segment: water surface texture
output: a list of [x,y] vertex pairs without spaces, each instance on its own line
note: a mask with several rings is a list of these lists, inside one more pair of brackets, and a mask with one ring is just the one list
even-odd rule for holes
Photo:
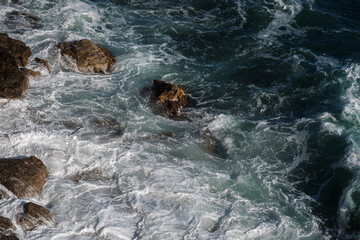
[[[74,0],[27,0],[15,4],[8,0],[0,0],[0,22],[7,11],[17,10],[39,17],[40,26],[35,30],[19,29],[0,23],[0,31],[25,42],[33,51],[33,57],[48,59],[53,69],[52,74],[32,80],[28,90],[20,100],[0,100],[0,143],[1,157],[33,155],[43,160],[50,174],[41,197],[35,201],[50,208],[56,220],[54,227],[19,233],[25,239],[77,239],[278,239],[358,239],[360,229],[360,1],[350,0]],[[55,45],[62,42],[87,38],[112,52],[117,60],[112,73],[105,75],[86,75],[66,69]],[[151,102],[142,90],[150,85],[155,78],[181,85],[198,104],[186,110],[189,121],[175,121],[155,112]],[[210,155],[202,145],[202,131],[210,130],[218,143],[218,155]],[[0,214],[15,219],[15,207],[22,201],[14,199],[10,201],[0,201]]]

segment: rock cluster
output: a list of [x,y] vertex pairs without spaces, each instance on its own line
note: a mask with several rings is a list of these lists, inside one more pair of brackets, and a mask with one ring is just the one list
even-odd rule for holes
[[[7,192],[11,192],[15,196],[19,198],[35,197],[40,195],[48,175],[47,169],[40,159],[33,156],[25,158],[0,159],[0,186],[6,189],[6,191],[0,189],[0,199],[10,197]],[[16,216],[17,221],[17,225],[24,229],[29,231],[34,229],[35,227],[43,225],[51,225],[54,220],[53,216],[50,211],[46,209],[46,208],[31,202],[26,202],[23,207],[23,211]],[[18,239],[14,231],[16,230],[11,220],[0,216],[0,239]]]
[[[22,41],[10,38],[7,34],[0,33],[0,97],[7,98],[19,98],[27,90],[29,83],[29,76],[34,77],[34,78],[40,76],[40,73],[26,68],[32,53],[29,47]],[[37,61],[39,61],[46,65],[48,65],[47,61],[42,59]]]

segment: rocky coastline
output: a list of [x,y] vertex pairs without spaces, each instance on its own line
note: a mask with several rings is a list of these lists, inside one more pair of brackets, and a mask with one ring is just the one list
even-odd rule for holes
[[[0,216],[0,239],[19,239],[17,231],[30,231],[40,226],[52,226],[56,220],[49,209],[27,199],[32,198],[38,199],[41,195],[44,185],[49,174],[51,175],[42,161],[34,156],[29,157],[16,157],[0,159],[0,200],[7,200],[16,198],[23,200],[14,221],[6,216]],[[32,58],[32,51],[24,42],[10,37],[5,33],[0,33],[0,98],[19,99],[23,98],[26,91],[33,80],[43,75],[38,71],[32,66],[38,66],[50,74],[52,63],[40,58]],[[110,74],[116,59],[112,53],[87,39],[59,43],[56,47],[68,69],[76,71],[82,74]],[[182,110],[190,105],[190,99],[184,88],[178,85],[160,80],[154,80],[151,87],[147,88],[150,93],[148,97],[157,107],[157,113],[174,120],[180,120],[187,119]],[[6,24],[20,24],[20,28],[36,28],[39,24],[39,18],[20,12],[15,11],[6,13]],[[202,134],[203,140],[200,144],[208,154],[216,155],[216,142],[207,128]]]

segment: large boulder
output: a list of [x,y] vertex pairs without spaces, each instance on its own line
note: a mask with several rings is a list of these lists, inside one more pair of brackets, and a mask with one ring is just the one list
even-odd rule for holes
[[16,236],[14,231],[16,230],[12,222],[9,218],[7,218],[0,216],[0,240],[18,240],[18,238]]
[[0,159],[0,184],[5,187],[13,193],[19,198],[34,197],[40,194],[45,183],[45,181],[48,175],[48,172],[45,166],[40,159],[33,156],[29,157],[20,159]]
[[75,60],[78,70],[84,73],[99,73],[104,74],[108,72],[111,72],[111,68],[115,62],[115,57],[107,50],[97,45],[91,41],[87,39],[75,41],[69,42],[64,42],[59,45],[62,56],[67,56],[74,60]]
[[23,213],[17,216],[17,224],[22,228],[28,231],[32,231],[35,227],[40,226],[47,226],[51,225],[54,221],[54,219],[53,215],[49,210],[44,207],[31,202],[29,202],[24,205],[23,209]]
[[[27,89],[29,84],[29,80],[26,73],[20,70],[17,62],[13,55],[6,49],[0,47],[0,96],[7,98],[19,98]],[[1,40],[0,43],[1,46]]]
[[32,54],[32,53],[29,47],[23,42],[22,41],[10,38],[7,34],[1,33],[0,34],[0,47],[5,49],[12,55],[13,55],[16,61],[19,66],[24,67],[27,65],[29,59]]
[[158,80],[154,80],[152,88],[152,98],[156,100],[157,104],[160,106],[164,113],[170,117],[179,117],[181,114],[180,110],[189,104],[189,98],[185,90],[180,86],[162,81]]

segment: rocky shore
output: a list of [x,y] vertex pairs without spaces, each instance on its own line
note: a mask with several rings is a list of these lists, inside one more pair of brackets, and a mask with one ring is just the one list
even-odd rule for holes
[[[20,239],[16,231],[30,231],[39,226],[51,226],[56,220],[50,211],[45,206],[26,200],[31,197],[37,199],[41,196],[43,187],[49,174],[51,175],[42,161],[34,156],[19,158],[6,158],[0,159],[0,197],[3,201],[17,198],[23,200],[15,219],[11,219],[6,216],[0,216],[0,239]],[[52,63],[40,58],[32,58],[32,51],[24,42],[10,37],[5,33],[0,33],[0,97],[10,99],[18,99],[23,97],[29,85],[36,78],[41,76],[40,72],[35,70],[34,66],[40,66],[50,74]],[[85,74],[110,74],[116,60],[112,53],[87,39],[59,43],[57,46],[61,59],[68,69]],[[186,91],[181,86],[160,80],[154,80],[152,85],[148,90],[150,91],[149,98],[159,108],[156,112],[171,119],[180,120],[184,117],[183,109],[189,106],[190,99]],[[39,23],[39,18],[20,12],[15,11],[6,13],[6,24],[18,24],[26,28],[36,28]],[[216,155],[216,143],[209,130],[205,130],[202,135],[203,139],[201,146],[210,154]]]

